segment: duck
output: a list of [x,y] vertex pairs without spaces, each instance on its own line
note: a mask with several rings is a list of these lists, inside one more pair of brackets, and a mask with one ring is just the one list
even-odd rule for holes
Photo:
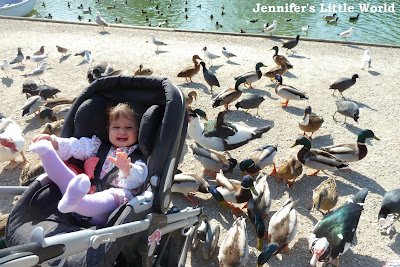
[[39,175],[45,173],[42,163],[39,157],[35,157],[32,161],[24,165],[24,166],[21,171],[19,179],[19,185],[22,186],[27,186],[33,182]]
[[241,108],[246,109],[246,114],[249,110],[250,109],[257,109],[256,115],[259,116],[259,107],[261,103],[265,100],[263,96],[251,94],[249,95],[247,95],[240,100],[240,101],[235,104],[235,106],[237,109]]
[[290,68],[291,69],[293,69],[293,65],[287,60],[287,58],[282,55],[279,55],[279,50],[278,46],[274,46],[271,50],[275,50],[275,54],[273,55],[273,59],[276,64],[279,65],[283,61],[289,71]]
[[208,182],[207,182],[201,177],[193,173],[179,173],[174,176],[171,188],[171,192],[174,193],[180,193],[184,195],[193,205],[197,206],[199,204],[193,200],[189,197],[189,193],[200,192],[204,193],[208,193],[207,189],[209,186]]
[[62,119],[60,120],[48,123],[45,124],[42,128],[40,132],[42,134],[46,134],[51,135],[60,136],[64,121],[64,119]]
[[113,6],[106,6],[107,9],[115,9],[116,7],[116,5],[111,5]]
[[47,100],[47,101],[44,105],[44,107],[48,108],[52,108],[59,105],[70,104],[72,104],[75,100],[77,98],[56,98],[58,99]]
[[30,115],[30,114],[38,112],[40,110],[40,106],[44,103],[45,99],[43,97],[36,95],[37,96],[33,96],[27,100],[21,109],[23,111],[22,113],[22,117]]
[[350,16],[349,21],[357,21],[359,18],[360,13],[358,13],[357,16]]
[[[215,188],[222,196],[225,202],[230,203],[243,203],[248,202],[252,196],[252,192],[256,197],[260,194],[254,189],[254,182],[253,178],[249,175],[245,175],[241,181],[226,178],[221,169],[216,175],[216,180],[219,186]],[[230,206],[236,215],[240,213],[242,209],[232,206]]]
[[[389,234],[392,228],[392,226],[395,221],[395,216],[399,217],[400,213],[400,189],[396,189],[386,192],[382,200],[380,209],[378,215],[378,221],[381,228],[379,229],[387,229],[387,234]],[[389,224],[385,225],[384,224],[389,217],[391,219],[390,220]]]
[[264,74],[264,76],[268,77],[271,81],[271,82],[275,79],[276,75],[284,75],[287,71],[287,67],[285,63],[284,62],[284,58],[277,62],[279,62],[279,64]]
[[358,74],[354,74],[351,78],[341,78],[336,81],[330,85],[329,89],[334,89],[333,94],[332,94],[333,96],[337,89],[340,93],[343,99],[344,99],[343,92],[351,87],[356,83],[356,79],[359,78]]
[[324,181],[317,187],[313,190],[313,209],[322,210],[329,212],[330,210],[334,208],[338,201],[338,195],[337,186],[334,178],[330,177]]
[[196,91],[193,91],[189,92],[187,96],[185,98],[185,102],[187,107],[191,105],[193,102],[193,100],[197,100],[197,93]]
[[339,256],[343,255],[351,246],[354,238],[360,217],[362,212],[365,199],[368,193],[367,189],[363,188],[352,198],[346,203],[317,223],[314,227],[309,239],[309,249],[313,255],[310,261],[310,266],[315,266],[318,262],[329,262],[335,266],[339,266]]
[[138,69],[136,71],[135,69],[134,75],[137,76],[152,76],[150,75],[154,72],[151,69],[147,68],[143,68],[143,66],[144,65],[140,64]]
[[203,147],[217,151],[226,151],[235,149],[246,144],[250,141],[261,137],[263,133],[267,132],[271,129],[270,125],[258,128],[254,127],[247,127],[235,124],[225,123],[224,120],[226,115],[226,111],[219,113],[216,121],[208,121],[204,124],[200,122],[199,112],[195,110],[193,114],[189,114],[189,118],[188,133],[191,138]]
[[186,68],[179,73],[178,73],[177,77],[185,77],[186,81],[187,83],[188,81],[187,77],[188,78],[190,79],[190,82],[193,82],[192,79],[193,76],[197,74],[200,70],[200,66],[198,61],[196,60],[201,60],[201,58],[196,54],[197,55],[193,55],[192,60],[194,64],[194,66],[190,66]]
[[258,172],[264,168],[269,165],[273,165],[273,169],[270,175],[277,175],[274,159],[277,153],[277,146],[273,145],[266,145],[253,150],[250,154],[246,159],[239,163],[239,167],[242,172],[242,177],[245,173],[250,174],[254,174]]
[[295,202],[289,199],[284,202],[282,207],[271,217],[268,228],[268,246],[258,257],[258,266],[261,266],[265,263],[271,258],[273,254],[280,253],[284,250],[289,254],[289,249],[288,244],[293,240],[297,233],[297,213],[294,208]]
[[284,43],[283,43],[282,47],[287,49],[286,53],[288,53],[289,49],[293,53],[292,49],[296,47],[297,46],[299,41],[300,35],[297,35],[295,39],[293,40],[288,41]]
[[337,24],[339,17],[336,17],[336,19],[334,19],[326,21],[328,25],[329,24]]
[[324,121],[324,119],[320,116],[315,115],[311,115],[312,110],[310,106],[307,106],[304,110],[304,115],[303,117],[298,123],[299,128],[303,131],[303,135],[306,135],[306,132],[311,132],[311,135],[307,138],[311,139],[314,132],[318,130],[322,125]]
[[216,76],[210,71],[206,68],[206,65],[204,61],[201,61],[200,64],[202,66],[203,74],[204,79],[210,87],[211,94],[213,91],[213,86],[221,87],[220,86],[219,82]]
[[283,180],[287,180],[286,184],[288,187],[292,187],[295,181],[295,179],[301,175],[303,171],[303,164],[297,159],[295,155],[291,155],[289,159],[283,164],[278,168],[277,172],[278,176],[277,181],[279,182]]
[[254,88],[253,87],[251,84],[257,81],[262,78],[262,73],[260,69],[262,67],[268,67],[261,62],[258,62],[255,66],[255,71],[250,71],[234,77],[235,80],[237,80],[240,78],[245,78],[245,85],[248,84],[249,84],[250,88]]
[[289,85],[286,85],[282,84],[283,80],[282,76],[278,74],[275,77],[275,78],[277,82],[275,88],[275,93],[286,100],[286,101],[281,102],[281,107],[286,107],[288,104],[289,100],[308,100],[308,97],[305,92],[303,92]]
[[212,107],[215,108],[224,105],[227,111],[228,109],[229,111],[229,104],[237,100],[242,94],[242,90],[243,90],[240,86],[240,84],[245,83],[246,79],[243,77],[238,78],[235,83],[235,88],[230,88],[226,89],[215,97],[213,101]]
[[61,119],[65,119],[66,116],[69,111],[71,104],[62,104],[64,105],[59,105],[52,108],[45,108],[41,111],[39,115],[41,124],[43,124],[45,118],[47,118],[51,121],[56,121]]
[[84,14],[88,14],[92,12],[91,7],[88,7],[88,9],[84,10],[83,11]]
[[[208,173],[210,175],[215,178],[216,173],[222,170],[224,174],[231,173],[237,164],[237,160],[233,158],[227,159],[223,154],[216,151],[207,149],[200,146],[195,146],[191,145],[190,148],[195,159],[196,159],[202,164],[204,168],[204,172]],[[215,172],[213,174],[209,172],[209,171]]]
[[332,15],[326,15],[322,16],[322,18],[327,20],[328,18],[330,20],[335,18],[337,14],[335,13]]
[[254,195],[250,198],[246,206],[247,210],[248,216],[255,225],[256,229],[257,237],[257,248],[262,251],[263,248],[263,239],[265,235],[266,231],[264,221],[265,217],[267,216],[270,209],[271,203],[270,191],[267,180],[267,175],[262,175],[264,176],[259,175],[258,179],[256,181],[255,189],[259,195],[258,196]]
[[300,150],[297,155],[298,160],[304,165],[310,168],[318,170],[316,172],[312,172],[308,171],[306,175],[315,175],[321,170],[328,170],[332,171],[341,170],[347,170],[349,169],[348,165],[344,161],[337,157],[325,151],[317,149],[311,149],[311,144],[310,140],[305,137],[299,137],[296,141],[291,147],[299,145],[304,145]]
[[354,119],[355,122],[357,122],[359,118],[359,109],[357,104],[351,101],[345,100],[339,100],[341,101],[336,101],[336,103],[337,109],[333,115],[333,119],[336,123],[337,120],[335,118],[336,113],[339,113],[345,116],[345,123],[346,121],[346,117],[350,117],[350,118]]
[[[10,161],[9,164],[4,167],[4,169],[9,170],[13,170],[19,166],[22,167],[28,162],[24,155],[23,150],[24,145],[25,141],[22,132],[21,127],[13,120],[9,117],[5,117],[0,113],[0,162],[6,162]],[[16,161],[15,158],[20,154],[22,157],[23,161],[21,162]]]
[[379,141],[380,139],[376,137],[373,131],[368,129],[366,129],[361,131],[358,135],[356,144],[341,144],[329,146],[321,147],[321,150],[325,151],[338,158],[339,158],[345,162],[351,162],[358,161],[362,159],[367,155],[368,151],[367,147],[365,144],[366,139],[371,138]]
[[242,217],[238,217],[232,226],[229,230],[221,244],[218,255],[219,266],[246,266],[249,256],[248,237],[245,219]]
[[78,7],[78,9],[83,9],[83,7],[84,9],[83,4],[80,4]]
[[[91,83],[96,80],[103,77],[114,76],[122,74],[122,70],[115,70],[112,65],[108,62],[104,61],[100,61],[98,62],[97,62],[88,70],[87,75],[88,82]],[[91,62],[92,61],[90,53],[90,51],[86,50],[83,52],[86,63],[87,62]]]

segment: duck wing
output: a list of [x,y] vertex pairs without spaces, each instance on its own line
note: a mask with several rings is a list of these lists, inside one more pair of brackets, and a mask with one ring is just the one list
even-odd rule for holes
[[217,183],[223,188],[228,190],[232,192],[236,192],[237,189],[241,188],[241,182],[239,181],[226,178],[223,174],[221,170],[218,174],[217,172],[216,179]]
[[337,157],[325,151],[317,149],[312,149],[308,152],[313,154],[313,156],[309,157],[313,159],[311,160],[315,160],[321,163],[327,164],[332,166],[336,166],[345,163],[344,161]]
[[340,154],[347,154],[356,152],[358,149],[358,148],[356,144],[339,144],[337,145],[328,146],[324,147],[321,147],[321,150],[325,151],[329,153]]
[[242,74],[235,77],[234,76],[234,80],[237,80],[242,77],[246,79],[246,80],[251,77],[257,77],[258,79],[258,76],[256,72],[254,71],[249,71],[247,72]]
[[279,86],[279,90],[283,90],[295,95],[297,95],[301,98],[305,98],[308,99],[307,95],[303,92],[293,87],[286,85],[282,85],[284,86]]

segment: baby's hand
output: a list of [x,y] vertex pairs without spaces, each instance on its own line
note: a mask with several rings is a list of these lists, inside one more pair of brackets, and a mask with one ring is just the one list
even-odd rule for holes
[[46,140],[50,141],[53,146],[55,150],[58,150],[58,142],[51,137],[50,135],[46,134],[41,134],[34,136],[32,140],[33,143],[41,140]]
[[122,173],[126,176],[128,176],[130,172],[131,166],[130,167],[131,160],[129,156],[128,158],[128,154],[119,149],[117,149],[116,157],[107,157],[107,159],[120,169]]

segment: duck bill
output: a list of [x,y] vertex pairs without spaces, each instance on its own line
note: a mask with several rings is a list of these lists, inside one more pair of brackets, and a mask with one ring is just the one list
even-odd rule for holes
[[373,139],[380,141],[380,139],[378,137],[374,136],[373,135]]
[[257,191],[255,189],[253,185],[251,188],[250,186],[250,189],[255,196],[258,196],[259,195]]
[[44,122],[44,119],[41,119],[40,122],[41,126]]
[[320,255],[315,251],[314,251],[312,259],[310,261],[310,265],[312,266],[316,266],[316,265],[318,262],[318,260],[321,255]]
[[220,204],[224,209],[227,209],[228,206],[226,202],[225,201],[221,201]]
[[294,144],[289,147],[292,148],[296,146],[296,144]]
[[206,117],[203,118],[207,121],[208,121],[208,118]]
[[257,238],[257,248],[261,251],[263,248],[263,239],[261,238]]
[[243,171],[241,173],[241,178],[243,178],[246,173],[247,172]]

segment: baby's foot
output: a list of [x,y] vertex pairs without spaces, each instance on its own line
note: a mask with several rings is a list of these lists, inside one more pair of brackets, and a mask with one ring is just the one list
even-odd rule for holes
[[36,142],[35,142],[30,145],[29,150],[36,153],[40,156],[44,155],[46,152],[50,151],[54,151],[54,148],[50,141],[46,140],[40,140]]
[[82,199],[88,192],[91,184],[89,178],[86,174],[79,174],[71,180],[69,184],[64,195],[60,201],[58,205],[58,210],[63,213],[67,213],[72,212],[77,208]]

